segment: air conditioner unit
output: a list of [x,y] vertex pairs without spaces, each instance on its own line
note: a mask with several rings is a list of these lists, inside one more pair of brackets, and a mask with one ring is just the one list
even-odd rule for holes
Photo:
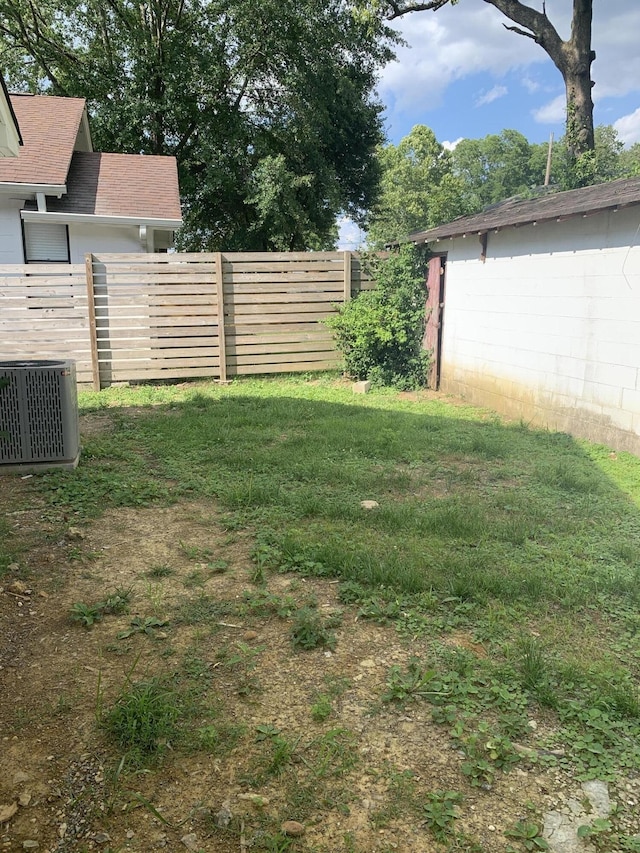
[[56,468],[76,468],[80,453],[78,406],[75,362],[66,360],[49,360],[45,361],[0,361],[0,472],[10,470],[20,471]]

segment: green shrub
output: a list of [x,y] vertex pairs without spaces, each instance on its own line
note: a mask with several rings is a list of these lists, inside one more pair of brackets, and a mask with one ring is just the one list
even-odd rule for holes
[[412,245],[405,246],[385,259],[371,258],[372,273],[377,285],[374,290],[364,291],[351,301],[340,307],[338,314],[327,319],[326,323],[335,335],[337,346],[344,356],[346,372],[353,378],[360,380],[370,379],[375,385],[387,385],[406,390],[425,386],[429,356],[422,348],[425,325],[426,280],[423,254]]

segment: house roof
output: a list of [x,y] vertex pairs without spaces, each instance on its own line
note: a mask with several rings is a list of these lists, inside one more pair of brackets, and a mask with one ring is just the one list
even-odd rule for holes
[[467,234],[482,233],[507,227],[523,225],[546,221],[561,221],[568,218],[640,204],[640,177],[634,177],[563,192],[549,193],[534,199],[513,198],[492,206],[477,214],[459,218],[438,227],[410,234],[407,239],[414,242],[429,242]]
[[0,183],[23,183],[31,185],[38,184],[53,186],[64,185],[85,109],[84,99],[31,95],[11,95],[10,100],[21,131],[23,144],[16,158],[7,158],[0,161]]
[[147,155],[132,155],[86,152],[75,152],[72,159],[67,181],[67,193],[60,198],[47,199],[47,210],[52,213],[89,214],[100,216],[119,216],[154,219],[181,220],[181,216],[176,159],[172,157]]

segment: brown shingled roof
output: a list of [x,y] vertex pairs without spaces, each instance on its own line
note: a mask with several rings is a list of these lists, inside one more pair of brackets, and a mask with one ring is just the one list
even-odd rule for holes
[[640,204],[640,177],[634,177],[563,192],[549,193],[534,199],[510,199],[489,208],[480,213],[458,219],[432,229],[412,233],[407,239],[414,242],[427,242],[475,233],[481,233],[500,228],[568,218],[621,207]]
[[67,182],[67,194],[59,199],[48,199],[47,211],[106,216],[127,216],[145,219],[161,218],[179,220],[181,216],[176,159],[164,156],[77,152],[73,156]]
[[53,185],[64,185],[85,106],[83,99],[27,95],[11,95],[10,100],[17,119],[24,144],[16,158],[3,158],[0,162],[0,182]]

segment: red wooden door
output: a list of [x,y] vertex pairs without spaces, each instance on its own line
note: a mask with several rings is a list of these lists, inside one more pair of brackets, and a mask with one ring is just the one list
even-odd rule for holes
[[442,340],[442,324],[444,304],[444,258],[440,256],[435,256],[428,262],[427,287],[427,299],[425,308],[426,324],[423,345],[425,350],[431,351],[431,362],[427,380],[428,387],[435,390],[439,389],[440,379],[440,371]]

